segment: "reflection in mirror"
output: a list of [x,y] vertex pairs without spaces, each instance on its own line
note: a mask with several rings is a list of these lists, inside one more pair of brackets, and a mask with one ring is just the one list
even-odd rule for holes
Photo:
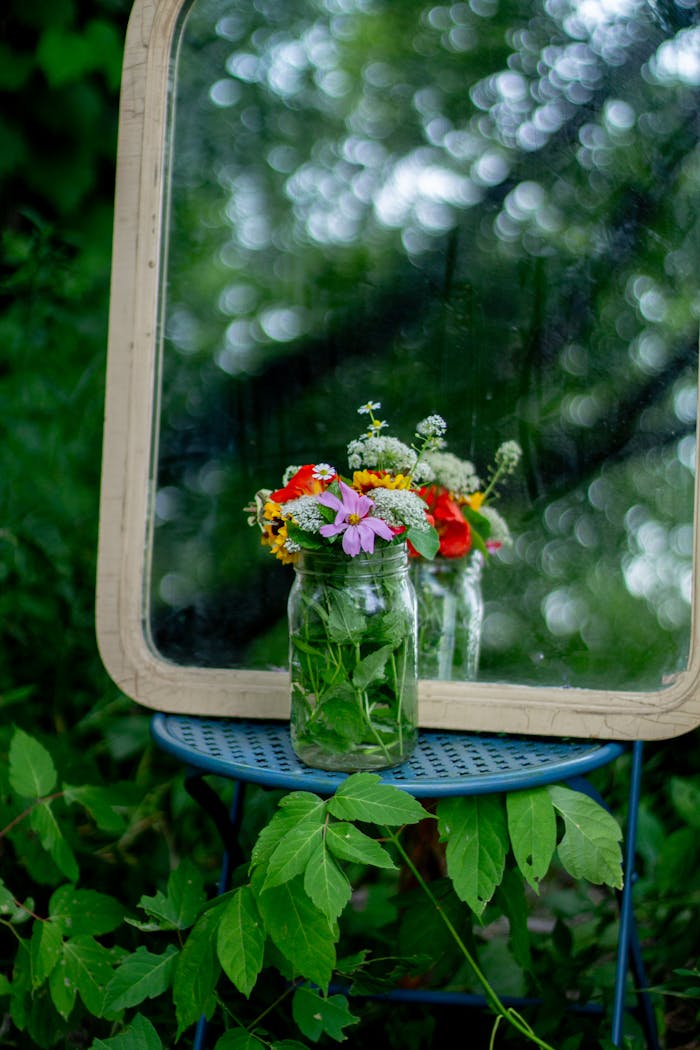
[[524,457],[494,506],[508,522],[513,542],[491,557],[483,575],[485,611],[479,677],[485,681],[635,690],[658,690],[687,664],[690,640],[697,357],[700,178],[697,131],[700,48],[694,3],[622,0],[431,4],[407,0],[194,0],[182,21],[173,70],[169,225],[165,256],[161,388],[148,621],[153,646],[165,659],[188,666],[266,668],[287,665],[286,603],[292,572],[264,550],[242,511],[257,488],[278,486],[287,465],[322,461],[346,465],[346,443],[359,433],[358,404],[377,399],[394,435],[409,439],[416,420],[436,411],[448,421],[448,447],[484,476],[501,441],[518,440]]

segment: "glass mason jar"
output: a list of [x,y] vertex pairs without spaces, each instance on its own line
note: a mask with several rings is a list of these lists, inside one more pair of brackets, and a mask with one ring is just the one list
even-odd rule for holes
[[472,550],[468,555],[458,558],[437,557],[432,561],[420,559],[413,562],[412,572],[418,603],[418,668],[420,677],[430,679],[471,681],[477,677],[483,619],[483,600],[481,584],[483,557],[480,551]]
[[397,765],[407,757],[417,742],[417,684],[416,661],[417,621],[415,593],[409,575],[405,543],[349,557],[340,551],[301,552],[295,565],[295,577],[288,603],[291,692],[291,744],[303,762],[324,769],[347,771],[373,770]]

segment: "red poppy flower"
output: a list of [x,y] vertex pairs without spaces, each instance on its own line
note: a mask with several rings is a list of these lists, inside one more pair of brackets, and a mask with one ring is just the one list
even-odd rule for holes
[[469,524],[465,519],[458,504],[450,498],[446,490],[433,486],[420,490],[420,494],[427,504],[440,540],[438,554],[443,557],[452,558],[462,557],[470,551],[472,544],[471,530]]
[[295,473],[286,486],[271,493],[268,498],[277,503],[281,504],[297,498],[303,495],[313,495],[323,492],[327,484],[334,478],[329,478],[325,483],[314,476],[316,464],[308,464],[303,466]]

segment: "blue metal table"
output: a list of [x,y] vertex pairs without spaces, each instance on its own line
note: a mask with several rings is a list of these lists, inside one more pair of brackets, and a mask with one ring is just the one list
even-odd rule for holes
[[[244,785],[250,783],[286,790],[307,790],[330,796],[348,774],[311,768],[300,762],[291,747],[288,723],[205,718],[158,713],[152,717],[151,733],[158,746],[186,765],[186,787],[194,799],[208,812],[216,824],[225,846],[219,891],[227,888],[232,864],[237,854]],[[415,751],[402,765],[378,772],[382,782],[402,788],[417,798],[436,798],[513,791],[564,782],[588,791],[584,776],[618,758],[628,747],[617,742],[529,738],[423,730]],[[614,1046],[622,1045],[626,980],[631,969],[649,1050],[658,1050],[659,1045],[652,1005],[645,991],[646,980],[633,911],[632,889],[635,878],[636,823],[641,787],[642,743],[633,743],[629,801],[624,853],[625,885],[620,897],[620,918],[611,1038]],[[203,777],[214,774],[236,782],[237,788],[230,811]],[[195,1050],[204,1047],[205,1025],[202,1021],[195,1040]],[[465,1002],[475,997],[461,996]]]

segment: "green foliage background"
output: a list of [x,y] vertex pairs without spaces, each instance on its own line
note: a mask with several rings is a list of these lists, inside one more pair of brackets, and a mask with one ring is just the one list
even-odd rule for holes
[[[103,388],[106,345],[114,166],[122,43],[129,6],[127,0],[5,0],[0,15],[0,398],[0,754],[0,878],[38,915],[55,914],[55,888],[79,873],[79,888],[111,895],[132,916],[142,896],[161,892],[184,855],[193,859],[209,890],[215,878],[216,842],[183,795],[180,770],[153,751],[148,741],[147,718],[117,692],[101,666],[94,639],[93,612]],[[652,982],[675,982],[691,998],[665,997],[665,1033],[668,1047],[695,1046],[698,944],[700,758],[697,734],[648,749],[640,840],[642,863],[638,895]],[[76,869],[49,834],[17,822],[17,785],[9,781],[10,746],[16,727],[49,746],[61,783],[95,787],[91,805],[70,805],[65,793],[54,804]],[[0,1038],[6,1046],[87,1046],[112,1034],[112,1023],[79,1011],[62,1019],[39,982],[21,1034],[9,1018],[6,998],[22,925],[0,924]],[[580,897],[566,885],[553,898],[559,916],[553,948],[541,948],[540,963],[544,984],[569,961],[584,963],[596,946],[615,936],[611,914],[591,919],[592,899]],[[154,1025],[166,1046],[176,1031],[169,999],[156,995],[133,1030],[147,1047]],[[422,1046],[421,1035],[432,1031],[425,1015],[412,1014],[407,1027],[379,1020],[380,1037],[394,1046]],[[386,927],[393,906],[378,893],[359,927],[358,940]],[[146,951],[138,925],[124,927],[114,950],[133,953],[134,967]],[[606,784],[621,813],[624,807],[624,768],[619,767]],[[270,801],[261,795],[252,806],[252,821],[261,823],[270,812]],[[565,918],[586,914],[588,924],[569,933]]]

